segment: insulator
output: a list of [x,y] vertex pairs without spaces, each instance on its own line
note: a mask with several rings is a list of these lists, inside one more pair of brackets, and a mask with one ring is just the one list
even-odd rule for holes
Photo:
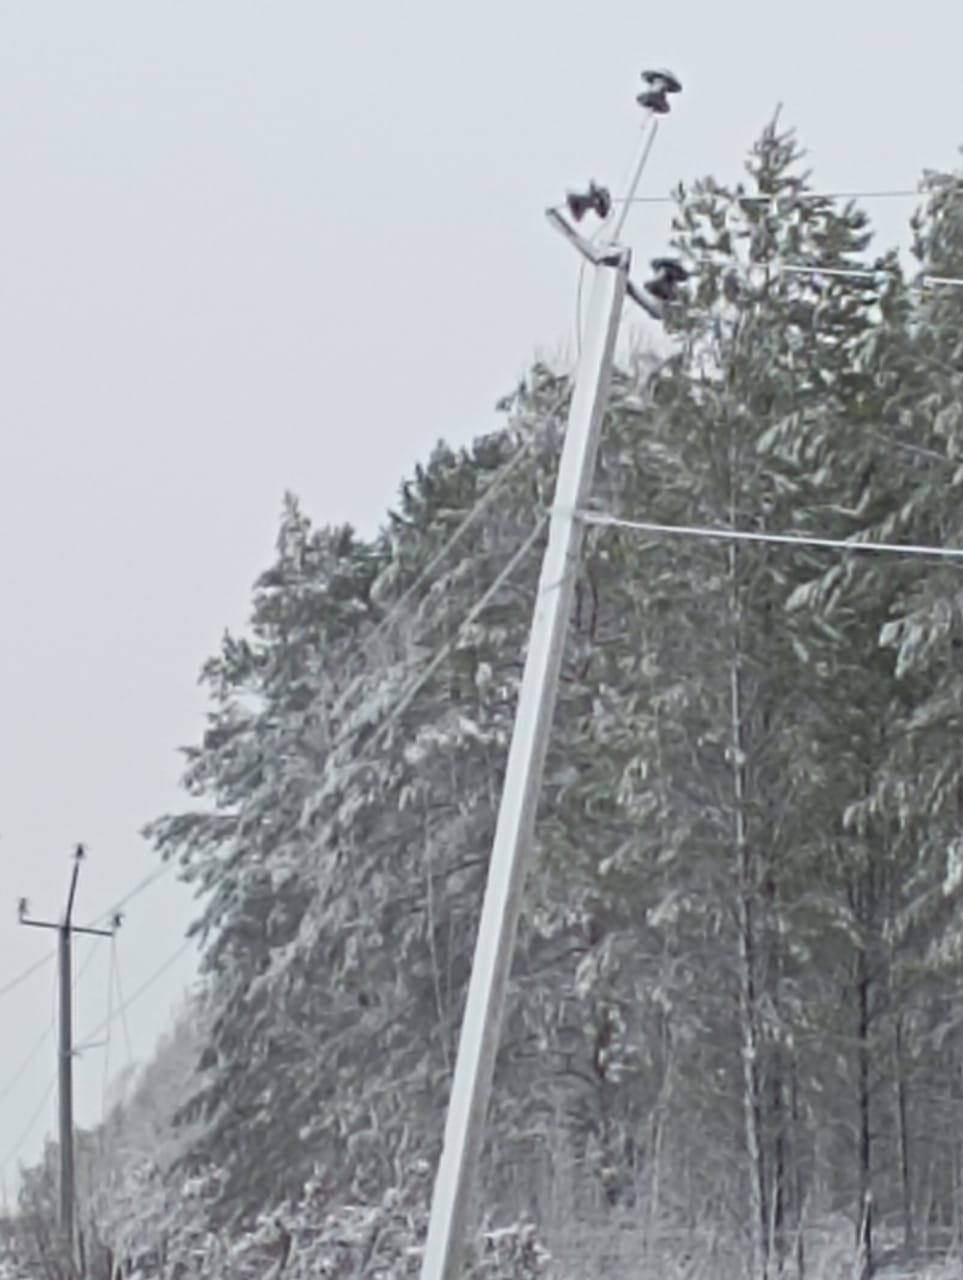
[[642,71],[642,80],[656,91],[671,94],[676,94],[682,91],[681,83],[674,74],[664,69]]
[[640,93],[635,100],[644,109],[659,115],[667,115],[670,111],[670,107],[665,90],[653,90]]
[[689,279],[689,273],[676,258],[658,258],[651,261],[650,267],[660,275],[667,277],[678,283],[682,283]]
[[674,281],[660,276],[646,283],[645,287],[646,291],[661,301],[668,302],[673,300],[677,295],[677,286]]
[[677,298],[679,285],[689,279],[689,274],[686,270],[676,259],[668,258],[659,258],[652,261],[651,265],[657,276],[644,287],[653,296],[664,302],[671,302]]
[[566,200],[568,209],[575,220],[579,222],[588,211],[593,210],[599,218],[604,220],[608,216],[611,209],[611,197],[608,190],[598,186],[593,180],[587,193],[569,193]]

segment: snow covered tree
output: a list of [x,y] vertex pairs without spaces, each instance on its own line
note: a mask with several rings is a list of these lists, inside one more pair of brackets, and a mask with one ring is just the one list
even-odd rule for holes
[[[900,1212],[910,1243],[915,1222],[952,1214],[959,1062],[955,903],[960,890],[956,571],[818,549],[599,528],[590,529],[580,573],[495,1084],[485,1175],[486,1203],[546,1209],[538,1183],[569,1161],[581,1210],[635,1217],[651,1241],[663,1220],[725,1219],[734,1235],[749,1220],[753,1275],[787,1266],[811,1216],[846,1209],[857,1220],[871,1191],[882,1213]],[[259,1267],[279,1241],[277,1222],[257,1216],[284,1203],[321,1216],[313,1170],[322,1169],[331,1204],[351,1196],[371,1207],[419,1161],[436,1159],[535,589],[542,509],[550,499],[570,381],[539,364],[503,406],[504,426],[466,450],[439,446],[402,489],[396,510],[370,544],[347,529],[314,529],[291,497],[285,503],[275,563],[257,582],[249,634],[226,638],[203,674],[212,699],[207,733],[186,755],[192,810],[152,824],[152,838],[197,887],[205,962],[204,1049],[180,1118],[193,1125],[180,1171],[198,1175],[188,1236],[214,1266]],[[670,357],[638,359],[615,374],[594,502],[653,524],[864,539],[954,540],[960,352],[954,291],[912,293],[891,254],[872,259],[866,215],[811,193],[793,137],[772,123],[749,155],[748,182],[731,188],[708,179],[679,194],[674,247],[693,275],[686,298],[669,310]],[[958,180],[937,178],[917,244],[925,273],[960,274]],[[169,1211],[169,1186],[142,1170],[158,1222]]]

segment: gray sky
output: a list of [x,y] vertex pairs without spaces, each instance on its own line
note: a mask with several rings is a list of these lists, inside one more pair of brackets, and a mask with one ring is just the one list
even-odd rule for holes
[[[637,144],[637,72],[648,64],[675,68],[686,90],[659,136],[644,184],[649,195],[706,172],[733,179],[745,151],[779,101],[807,147],[821,188],[912,188],[923,166],[952,167],[962,140],[957,67],[963,20],[949,0],[808,0],[684,0],[658,5],[622,0],[487,0],[486,4],[222,0],[9,2],[0,8],[0,600],[0,987],[49,948],[54,936],[16,927],[15,899],[26,893],[35,912],[55,917],[62,906],[73,842],[89,843],[78,914],[95,915],[154,868],[138,827],[178,801],[176,745],[196,739],[203,704],[194,677],[225,626],[244,622],[252,579],[269,561],[283,489],[293,488],[317,522],[351,521],[372,532],[409,469],[441,435],[459,444],[496,424],[492,407],[538,351],[571,344],[576,268],[571,253],[543,222],[543,207],[592,176],[619,190]],[[52,1040],[43,1045],[15,1089],[4,1088],[51,1019],[53,965],[0,1000],[0,1162],[15,1145],[56,1070]],[[129,995],[173,953],[191,914],[188,896],[168,877],[134,900],[117,951],[124,990]],[[186,956],[128,1014],[133,1054],[146,1057],[192,971]],[[110,947],[104,944],[77,989],[78,1035],[105,1015]],[[93,1048],[77,1062],[78,1120],[98,1118],[105,1051]],[[643,207],[629,225],[640,255],[664,251],[668,212]],[[911,205],[871,203],[887,242],[900,235]],[[53,1117],[53,1098],[17,1155],[33,1158]],[[128,1057],[119,1022],[109,1048],[114,1068]]]

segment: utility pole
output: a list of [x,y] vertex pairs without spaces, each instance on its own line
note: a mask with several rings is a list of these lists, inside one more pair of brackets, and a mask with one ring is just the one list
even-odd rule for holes
[[[579,563],[583,526],[577,514],[589,496],[623,304],[626,295],[657,317],[687,273],[672,259],[655,260],[657,279],[640,291],[629,282],[630,250],[615,242],[597,244],[583,237],[558,209],[549,209],[546,216],[595,268],[585,338],[576,374],[503,787],[446,1122],[443,1148],[435,1183],[420,1280],[455,1280],[460,1272],[476,1167],[479,1162],[534,826]],[[667,95],[681,90],[677,79],[668,72],[644,72],[646,89],[637,99],[651,120],[651,135],[645,142],[615,228],[619,236],[660,116],[669,112]],[[587,194],[568,196],[568,211],[577,223],[590,210],[607,222],[613,204],[609,192],[592,183]]]
[[74,1138],[73,1098],[72,963],[72,938],[75,933],[112,939],[121,923],[120,914],[114,916],[111,930],[73,925],[73,909],[81,864],[85,855],[83,844],[78,844],[75,851],[65,914],[59,923],[30,918],[28,901],[23,897],[19,903],[19,922],[25,926],[56,930],[58,934],[59,1001],[58,1090],[60,1170],[60,1225],[71,1265],[76,1262]]

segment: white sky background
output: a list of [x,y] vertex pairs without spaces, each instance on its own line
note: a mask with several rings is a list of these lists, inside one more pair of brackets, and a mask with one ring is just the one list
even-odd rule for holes
[[[536,352],[571,348],[577,266],[572,252],[543,222],[543,207],[593,177],[619,191],[637,145],[639,69],[667,64],[686,87],[659,136],[643,186],[648,195],[709,172],[735,180],[745,152],[780,100],[808,150],[821,189],[912,188],[923,166],[953,167],[962,138],[958,63],[963,17],[949,0],[808,0],[675,0],[657,5],[625,0],[486,0],[486,4],[228,0],[156,3],[8,1],[0,12],[0,987],[50,948],[56,936],[16,926],[16,898],[27,895],[35,912],[55,919],[62,906],[74,841],[89,844],[77,910],[84,919],[123,895],[156,865],[137,829],[179,801],[177,745],[197,739],[203,706],[194,678],[225,627],[244,623],[253,577],[269,563],[283,489],[293,488],[317,523],[349,521],[372,533],[408,472],[441,435],[459,444],[496,425],[493,402],[513,386]],[[54,1044],[48,1040],[14,1090],[4,1088],[51,1019],[53,965],[0,1000],[0,1163],[8,1156],[55,1073]],[[171,875],[134,900],[118,945],[124,990],[131,994],[178,946],[192,909]],[[187,957],[129,1011],[134,1055],[146,1057],[192,972]],[[104,1016],[110,944],[104,944],[76,993],[78,1036]],[[76,1064],[78,1122],[99,1117],[104,1050],[91,1049]],[[629,235],[643,260],[665,249],[668,209],[637,209]],[[887,243],[899,236],[912,205],[871,203]],[[34,1159],[54,1114],[53,1098],[17,1157]],[[119,1024],[112,1029],[111,1062],[120,1068],[127,1056]]]

